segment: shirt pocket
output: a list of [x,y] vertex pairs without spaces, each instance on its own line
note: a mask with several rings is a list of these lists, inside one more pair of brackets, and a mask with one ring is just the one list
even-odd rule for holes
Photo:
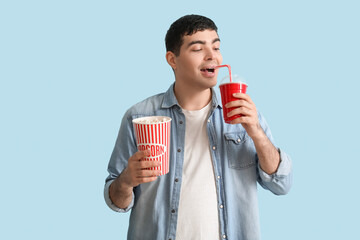
[[255,152],[255,148],[252,139],[247,135],[245,131],[241,132],[231,133],[224,133],[227,156],[230,168],[241,169],[248,168],[256,164]]

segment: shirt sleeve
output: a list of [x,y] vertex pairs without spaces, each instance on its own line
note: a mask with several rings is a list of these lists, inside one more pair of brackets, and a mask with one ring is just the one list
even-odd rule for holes
[[132,193],[132,200],[129,206],[126,208],[125,209],[119,208],[111,201],[109,194],[109,190],[111,183],[115,180],[110,180],[105,184],[104,191],[104,195],[105,201],[109,208],[113,210],[114,211],[122,213],[128,212],[133,206],[134,204],[134,193]]
[[114,148],[108,165],[108,171],[109,175],[106,179],[104,189],[104,196],[106,204],[113,210],[117,212],[125,212],[129,211],[132,207],[134,203],[134,193],[133,191],[132,203],[125,209],[121,209],[115,206],[112,202],[109,196],[109,188],[111,184],[122,172],[126,168],[128,163],[128,159],[137,151],[135,135],[133,130],[132,119],[127,111],[123,118]]
[[[290,156],[283,151],[279,148],[278,149],[280,156],[280,162],[278,168],[276,172],[270,175],[263,171],[260,166],[259,161],[257,166],[259,178],[258,179],[259,184],[264,188],[272,192],[277,195],[284,195],[289,192],[292,185],[292,164]],[[265,133],[269,139],[275,146],[273,137],[265,119],[259,113],[259,121]]]
[[288,193],[291,187],[292,183],[292,169],[290,157],[285,153],[279,149],[278,149],[280,156],[280,163],[276,172],[270,175],[265,172],[261,169],[260,165],[258,162],[259,180],[259,184],[264,188],[269,190],[275,194],[278,195],[284,195]]

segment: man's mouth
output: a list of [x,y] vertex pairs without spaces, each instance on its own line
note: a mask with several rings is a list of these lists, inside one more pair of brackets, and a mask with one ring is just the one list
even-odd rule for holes
[[216,68],[204,68],[200,70],[203,72],[209,72],[214,73],[215,69]]

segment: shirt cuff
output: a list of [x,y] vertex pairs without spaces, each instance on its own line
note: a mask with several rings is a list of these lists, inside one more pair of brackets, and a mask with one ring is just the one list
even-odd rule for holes
[[272,182],[277,181],[287,176],[291,173],[291,161],[289,157],[286,153],[282,152],[278,147],[278,149],[280,156],[280,162],[278,168],[276,172],[270,175],[265,172],[261,169],[260,164],[258,164],[259,172],[261,179],[265,182]]
[[132,198],[131,202],[128,207],[124,208],[126,209],[119,208],[114,204],[110,198],[109,193],[109,189],[111,184],[115,179],[114,180],[110,180],[105,184],[104,191],[104,195],[105,201],[109,208],[113,210],[114,211],[122,213],[128,212],[133,206],[134,204],[134,193],[132,193]]

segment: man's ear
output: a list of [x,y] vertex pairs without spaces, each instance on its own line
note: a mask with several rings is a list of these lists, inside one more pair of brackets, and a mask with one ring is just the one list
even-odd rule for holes
[[174,53],[170,51],[167,51],[166,55],[166,59],[169,65],[175,70],[176,68],[176,57]]

